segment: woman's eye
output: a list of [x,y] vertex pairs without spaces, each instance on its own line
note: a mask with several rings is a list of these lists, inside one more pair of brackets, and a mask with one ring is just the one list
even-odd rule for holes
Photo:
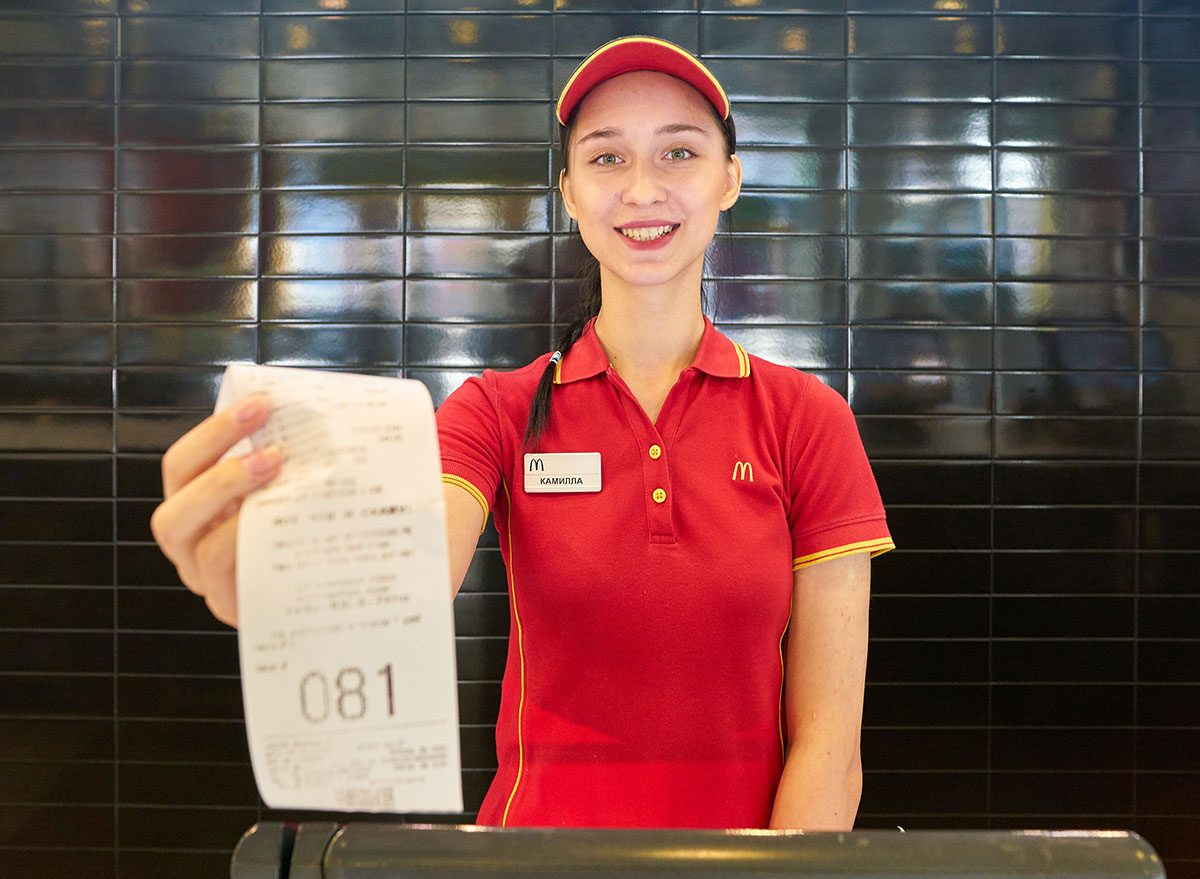
[[594,163],[601,165],[612,165],[616,164],[621,160],[614,154],[602,154],[594,159]]
[[667,152],[667,158],[674,160],[682,160],[690,157],[694,154],[689,149],[683,148],[675,148]]

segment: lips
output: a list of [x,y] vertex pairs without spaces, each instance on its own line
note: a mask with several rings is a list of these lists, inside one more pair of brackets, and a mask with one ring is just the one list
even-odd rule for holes
[[662,238],[669,234],[678,228],[678,224],[666,224],[662,225],[618,227],[617,231],[631,240],[642,242],[647,242]]

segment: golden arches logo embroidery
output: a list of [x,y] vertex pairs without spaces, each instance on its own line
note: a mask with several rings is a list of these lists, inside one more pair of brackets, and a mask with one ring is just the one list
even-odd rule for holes
[[732,481],[754,481],[753,468],[751,462],[737,461],[733,467]]
[[539,458],[531,458],[529,461],[528,468],[530,472],[545,472],[545,465],[543,459]]

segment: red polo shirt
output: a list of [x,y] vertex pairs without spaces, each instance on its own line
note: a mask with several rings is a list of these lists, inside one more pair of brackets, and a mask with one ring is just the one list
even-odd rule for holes
[[508,574],[511,630],[497,731],[499,770],[479,814],[480,824],[656,827],[765,827],[783,763],[782,640],[788,623],[794,568],[855,552],[881,553],[892,547],[877,489],[850,410],[842,397],[812,376],[749,355],[707,323],[695,358],[669,393],[656,422],[652,423],[609,361],[591,325],[559,365],[548,424],[537,453],[599,452],[602,488],[599,492],[527,493],[524,488],[524,433],[532,396],[550,355],[514,372],[487,371],[453,392],[437,412],[445,480],[468,489],[494,517]]

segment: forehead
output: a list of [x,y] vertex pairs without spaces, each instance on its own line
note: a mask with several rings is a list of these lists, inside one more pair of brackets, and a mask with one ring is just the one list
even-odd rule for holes
[[683,121],[699,124],[702,120],[715,132],[717,127],[713,112],[707,100],[694,88],[675,77],[655,71],[636,71],[615,76],[597,85],[582,101],[576,114],[575,123],[577,133],[585,126],[591,128],[607,125],[612,117],[628,116],[656,123]]

